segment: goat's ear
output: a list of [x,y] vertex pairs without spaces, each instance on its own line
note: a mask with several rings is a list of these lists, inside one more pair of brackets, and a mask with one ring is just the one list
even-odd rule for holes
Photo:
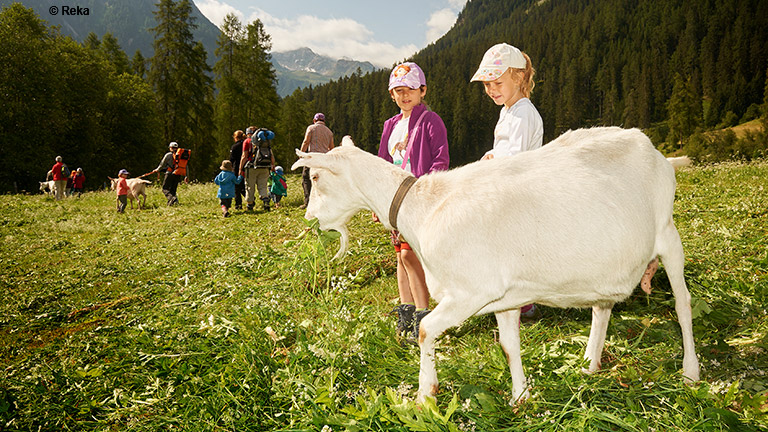
[[305,153],[298,150],[295,152],[300,158],[292,165],[291,170],[294,170],[300,167],[314,168],[325,169],[329,171],[334,172],[336,158],[330,153]]
[[310,154],[303,152],[298,149],[294,150],[299,158],[293,165],[292,164],[291,170],[296,170],[297,168],[307,166],[307,162],[313,157]]
[[355,145],[351,137],[352,136],[346,135],[342,138],[341,145],[342,146],[348,146],[355,147]]

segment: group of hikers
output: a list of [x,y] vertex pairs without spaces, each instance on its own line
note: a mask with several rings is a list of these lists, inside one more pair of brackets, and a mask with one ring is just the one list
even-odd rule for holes
[[82,168],[79,167],[75,170],[70,170],[68,166],[64,164],[62,156],[55,157],[55,163],[52,168],[48,172],[46,178],[46,182],[52,181],[51,186],[51,190],[56,200],[60,200],[67,196],[78,195],[82,194],[84,188],[85,178]]

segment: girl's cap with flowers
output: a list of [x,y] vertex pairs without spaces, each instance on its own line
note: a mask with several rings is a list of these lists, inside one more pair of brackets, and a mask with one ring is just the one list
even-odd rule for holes
[[390,75],[388,90],[398,87],[402,87],[404,86],[413,89],[417,89],[422,86],[426,86],[426,80],[423,71],[416,63],[410,62],[406,62],[396,66],[392,71]]
[[471,79],[471,81],[493,81],[497,79],[509,68],[523,69],[526,68],[526,60],[520,49],[505,43],[500,43],[489,48],[485,53],[482,59],[480,66]]
[[122,169],[120,170],[118,175],[127,175],[131,174],[127,171],[128,170]]

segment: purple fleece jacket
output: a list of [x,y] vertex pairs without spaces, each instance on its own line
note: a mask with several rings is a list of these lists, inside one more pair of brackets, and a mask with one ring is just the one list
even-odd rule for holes
[[[411,172],[417,177],[436,170],[447,170],[449,166],[449,156],[446,127],[438,114],[430,111],[426,113],[415,135],[410,156]],[[402,112],[386,121],[383,128],[378,155],[389,162],[394,162],[388,150],[388,144],[393,128],[402,117]],[[410,116],[408,128],[410,136],[418,119],[427,107],[423,103],[413,108]]]

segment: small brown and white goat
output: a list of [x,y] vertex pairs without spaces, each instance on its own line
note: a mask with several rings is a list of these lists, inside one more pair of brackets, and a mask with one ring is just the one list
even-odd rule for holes
[[[140,210],[146,205],[146,185],[151,183],[150,181],[138,178],[129,178],[127,182],[129,190],[128,196],[131,205],[131,209],[133,209],[133,201],[137,200],[137,206]],[[115,190],[119,179],[108,177],[111,182],[111,189]],[[143,202],[138,198],[143,195]]]
[[312,190],[305,218],[317,218],[322,229],[341,232],[341,245],[336,257],[344,255],[349,235],[345,224],[362,208],[374,211],[388,230],[396,226],[421,260],[431,296],[439,303],[421,322],[419,340],[421,350],[418,401],[434,394],[438,386],[435,358],[435,338],[473,315],[495,313],[499,328],[499,339],[508,359],[515,399],[529,396],[521,359],[519,330],[520,306],[533,303],[562,308],[591,307],[593,319],[585,354],[589,373],[598,370],[613,304],[627,299],[657,256],[662,259],[674,293],[683,342],[683,375],[687,381],[699,380],[699,368],[694,346],[690,297],[683,275],[684,251],[672,217],[676,184],[674,169],[639,130],[612,127],[570,131],[540,149],[509,157],[477,162],[445,172],[438,172],[420,177],[406,195],[395,221],[386,218],[397,189],[411,174],[355,147],[350,137],[343,138],[342,145],[325,154],[296,152],[301,157],[291,168],[310,167]]

